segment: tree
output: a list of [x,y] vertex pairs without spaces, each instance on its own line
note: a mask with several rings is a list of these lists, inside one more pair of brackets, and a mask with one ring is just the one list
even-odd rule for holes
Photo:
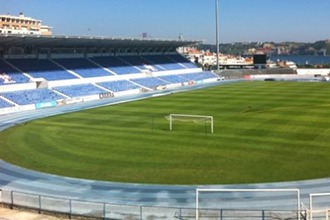
[[329,55],[330,55],[330,40],[327,41],[326,50],[326,54]]

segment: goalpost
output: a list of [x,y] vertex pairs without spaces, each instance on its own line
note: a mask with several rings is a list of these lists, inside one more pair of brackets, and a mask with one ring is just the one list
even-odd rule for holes
[[309,211],[310,220],[313,220],[313,218],[318,219],[323,219],[327,220],[329,219],[330,209],[330,193],[313,193],[309,195],[310,204]]
[[210,123],[210,129],[211,133],[214,133],[214,127],[213,129],[214,124],[213,120],[213,116],[199,115],[178,114],[177,114],[171,114],[168,116],[169,124],[169,128],[171,132],[173,129],[173,121],[177,120],[181,121],[185,121],[189,122],[190,121],[197,123],[200,122],[198,123],[204,122],[206,125],[206,123]]
[[[275,212],[280,210],[276,210],[277,205],[275,201],[280,197],[287,197],[285,201],[280,201],[280,206],[286,203],[285,205],[288,209],[287,212],[292,211],[295,213],[297,220],[300,220],[300,215],[301,211],[300,204],[300,189],[285,189],[287,188],[279,189],[230,189],[208,188],[196,188],[196,209],[195,218],[196,220],[203,219],[204,215],[210,210],[217,211],[217,210],[221,212],[216,215],[220,215],[220,219],[222,219],[222,211],[220,210],[234,211],[232,217],[245,217],[238,211],[242,210],[244,216],[244,211],[248,210],[252,211],[255,210],[259,211],[263,209]],[[218,208],[213,208],[207,207],[210,205],[214,205]],[[283,215],[287,215],[287,213],[279,213],[278,218],[281,214]],[[266,207],[270,204],[275,207]],[[226,207],[227,202],[231,208]],[[216,216],[213,211],[213,217]],[[202,202],[204,208],[202,208]],[[204,196],[201,194],[206,194]],[[268,198],[265,200],[263,199]]]

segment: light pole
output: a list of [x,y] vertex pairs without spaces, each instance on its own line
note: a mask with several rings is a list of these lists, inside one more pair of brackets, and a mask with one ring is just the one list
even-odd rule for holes
[[216,17],[215,15],[216,19],[216,58],[217,72],[219,72],[219,31],[218,16],[218,0],[215,0],[215,7],[216,11],[215,9]]

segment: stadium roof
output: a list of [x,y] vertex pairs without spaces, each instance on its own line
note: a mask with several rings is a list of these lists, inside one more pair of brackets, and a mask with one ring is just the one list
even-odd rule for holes
[[161,48],[174,48],[196,44],[202,41],[178,40],[155,39],[143,38],[123,38],[101,37],[74,36],[54,36],[28,35],[0,34],[0,48],[22,47],[45,48],[89,48],[93,47],[100,48],[104,47],[111,48],[148,48],[152,47]]

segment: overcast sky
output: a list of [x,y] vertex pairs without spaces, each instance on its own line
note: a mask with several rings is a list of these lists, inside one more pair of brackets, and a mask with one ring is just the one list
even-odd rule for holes
[[[43,24],[53,27],[53,35],[77,35],[117,37],[142,37],[142,33],[147,33],[148,37],[155,38],[177,39],[181,33],[185,40],[204,40],[207,44],[215,44],[215,0],[0,0],[0,14],[18,15],[21,11],[26,16],[42,20]],[[219,0],[220,43],[259,41],[270,41],[279,42],[288,41],[311,42],[330,38],[330,0]]]

